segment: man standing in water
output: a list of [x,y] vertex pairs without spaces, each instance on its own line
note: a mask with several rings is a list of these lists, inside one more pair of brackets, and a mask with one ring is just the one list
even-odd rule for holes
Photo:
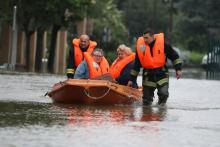
[[143,36],[138,38],[136,48],[136,53],[135,62],[133,68],[130,73],[130,81],[128,82],[128,86],[131,86],[136,80],[140,70],[140,68],[143,68],[143,79],[142,83],[143,89],[143,104],[146,105],[151,105],[153,101],[155,88],[159,91],[157,92],[159,99],[157,104],[162,105],[166,104],[167,99],[169,95],[168,89],[169,85],[168,69],[165,65],[167,59],[165,58],[169,58],[173,63],[174,67],[176,71],[176,77],[178,80],[181,76],[182,72],[181,73],[182,63],[178,54],[170,45],[165,43],[164,39],[164,35],[163,33],[155,34],[150,30],[148,30],[143,33]]

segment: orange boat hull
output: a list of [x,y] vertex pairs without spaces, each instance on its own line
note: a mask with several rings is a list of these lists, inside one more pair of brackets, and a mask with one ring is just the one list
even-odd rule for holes
[[48,94],[52,99],[54,102],[59,103],[64,103],[85,104],[110,104],[108,105],[115,104],[131,104],[135,102],[136,101],[141,101],[142,99],[142,92],[137,89],[117,84],[104,80],[85,80],[69,79],[65,81],[55,84],[52,89]]

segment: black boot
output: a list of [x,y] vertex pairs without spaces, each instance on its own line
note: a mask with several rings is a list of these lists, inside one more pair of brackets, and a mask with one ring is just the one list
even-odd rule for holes
[[153,98],[143,98],[143,105],[148,106],[150,106],[152,104],[153,100]]
[[163,106],[164,105],[165,105],[167,101],[167,97],[159,97],[158,104],[159,105]]
[[149,106],[153,103],[150,101],[143,101],[143,105],[148,106]]
[[151,105],[153,101],[154,93],[155,88],[145,87],[143,87],[143,105],[148,106],[150,106]]

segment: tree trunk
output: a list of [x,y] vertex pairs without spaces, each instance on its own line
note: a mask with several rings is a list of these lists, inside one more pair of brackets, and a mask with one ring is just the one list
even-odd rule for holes
[[35,66],[35,70],[36,72],[40,72],[41,71],[42,61],[41,61],[43,57],[43,50],[44,52],[43,46],[44,32],[44,30],[40,28],[39,28],[37,32],[37,42],[36,55]]
[[57,36],[58,30],[62,27],[59,25],[53,25],[51,36],[50,44],[49,53],[48,66],[48,70],[51,74],[52,73],[54,72],[54,68],[53,63],[54,65],[55,50],[56,46]]
[[30,61],[29,63],[30,59],[30,39],[31,35],[35,32],[33,31],[27,31],[26,29],[25,33],[26,39],[26,59],[25,57],[26,61],[25,59],[26,70],[29,71],[30,71]]

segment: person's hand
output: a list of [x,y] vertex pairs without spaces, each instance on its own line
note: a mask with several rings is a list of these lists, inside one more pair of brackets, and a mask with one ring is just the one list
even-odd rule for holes
[[176,78],[179,79],[182,75],[182,71],[181,70],[177,70],[176,73]]
[[128,81],[128,82],[127,86],[132,87],[133,82],[132,81]]
[[118,82],[114,79],[112,79],[112,82],[117,84]]

